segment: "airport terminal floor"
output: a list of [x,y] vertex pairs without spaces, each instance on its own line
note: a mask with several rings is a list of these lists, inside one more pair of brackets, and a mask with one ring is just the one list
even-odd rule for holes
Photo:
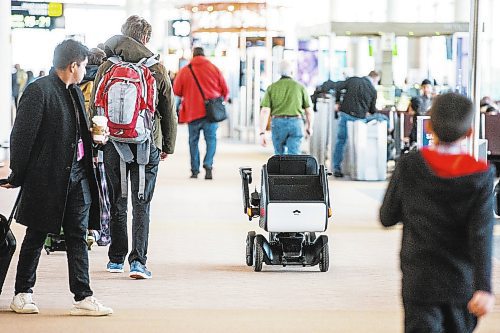
[[[33,315],[19,315],[9,311],[19,245],[0,299],[0,332],[222,332],[338,332],[375,333],[402,332],[403,315],[400,297],[399,253],[401,228],[383,229],[378,222],[378,210],[387,182],[358,182],[330,179],[330,193],[334,215],[326,232],[330,242],[330,270],[324,274],[319,271],[318,266],[305,268],[265,266],[259,274],[245,264],[245,238],[249,229],[265,234],[254,219],[251,223],[242,212],[241,181],[238,171],[239,166],[252,166],[254,174],[254,184],[260,184],[260,168],[271,154],[271,149],[220,139],[214,167],[214,180],[190,179],[186,126],[180,126],[177,151],[161,164],[152,209],[148,259],[148,266],[154,274],[152,280],[133,280],[128,277],[128,266],[125,273],[113,274],[106,272],[107,248],[94,246],[90,254],[92,286],[96,297],[115,311],[113,316],[98,318],[68,316],[72,300],[68,285],[65,252],[42,253],[34,295],[41,314]],[[500,307],[497,302],[495,310],[480,322],[476,333],[500,332]],[[16,191],[0,190],[0,212],[8,213],[15,199]],[[499,235],[496,231],[493,289],[500,290]],[[13,230],[19,242],[24,237],[24,228],[16,224]],[[5,176],[9,169],[2,167],[0,176]]]

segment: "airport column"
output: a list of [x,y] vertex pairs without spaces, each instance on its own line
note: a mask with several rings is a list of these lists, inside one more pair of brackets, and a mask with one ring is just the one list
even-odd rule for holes
[[470,1],[468,0],[455,0],[455,22],[468,22],[470,18],[469,16],[470,14]]
[[[335,43],[336,35],[334,32],[330,32],[329,41],[329,61],[330,75],[330,79],[334,80],[334,72],[336,64],[336,60]],[[329,24],[333,24],[330,22],[341,21],[341,10],[339,1],[335,0],[329,0],[329,14],[330,20]],[[330,26],[330,31],[332,30]]]
[[145,13],[144,13],[146,6],[145,7],[142,0],[126,0],[126,11],[127,17],[133,15],[138,15],[144,17]]
[[159,52],[162,48],[164,40],[165,34],[165,19],[162,15],[162,7],[157,0],[151,0],[149,5],[150,9],[150,22],[153,28],[153,32],[150,43],[150,49],[155,53]]
[[[10,14],[11,12],[10,1],[0,1],[0,47],[2,50],[2,55],[0,58],[0,87],[3,87],[0,90],[0,144],[8,141],[10,133],[11,123],[11,61],[11,19]],[[4,153],[0,151],[0,159]]]
[[469,43],[470,41],[469,50],[469,85],[468,94],[474,103],[475,107],[474,126],[474,130],[471,142],[471,153],[477,160],[479,156],[479,139],[480,117],[480,83],[481,63],[478,56],[478,51],[480,48],[480,34],[481,36],[480,26],[482,26],[479,13],[481,8],[479,0],[471,0],[471,10],[469,26]]

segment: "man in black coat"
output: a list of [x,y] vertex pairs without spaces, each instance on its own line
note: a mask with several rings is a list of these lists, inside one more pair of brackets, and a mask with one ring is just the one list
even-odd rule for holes
[[49,75],[34,82],[27,87],[20,100],[16,119],[11,135],[11,154],[10,167],[12,171],[4,188],[22,187],[22,195],[17,213],[17,221],[27,227],[20,252],[15,287],[15,295],[9,308],[18,313],[38,313],[38,308],[32,300],[32,289],[35,284],[37,268],[41,252],[47,233],[59,233],[62,226],[66,240],[70,290],[74,295],[75,302],[70,314],[97,316],[112,314],[112,309],[104,306],[95,299],[89,284],[89,271],[86,232],[88,228],[99,229],[99,204],[97,184],[93,173],[92,162],[92,140],[87,119],[85,115],[83,95],[77,84],[83,79],[89,49],[75,40],[66,40],[57,46],[54,52],[53,69]]
[[341,168],[344,155],[344,151],[347,141],[347,122],[361,120],[368,122],[372,120],[384,121],[388,121],[387,117],[377,112],[376,106],[377,92],[375,88],[379,79],[379,75],[376,71],[372,71],[365,77],[352,77],[344,81],[334,82],[330,80],[326,81],[319,87],[317,92],[321,92],[325,93],[333,90],[337,93],[344,91],[343,99],[339,106],[340,116],[337,131],[337,139],[333,159],[334,177],[344,177]]

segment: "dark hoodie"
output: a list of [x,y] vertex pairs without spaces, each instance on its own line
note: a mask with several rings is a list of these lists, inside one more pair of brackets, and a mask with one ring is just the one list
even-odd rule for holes
[[[151,72],[155,79],[157,84],[157,96],[156,115],[160,117],[155,119],[156,125],[160,119],[160,126],[155,126],[153,135],[156,146],[166,153],[171,154],[174,152],[176,139],[177,127],[177,117],[171,83],[166,70],[162,64],[158,63],[150,67]],[[123,61],[136,63],[142,59],[152,57],[154,54],[144,45],[131,38],[122,35],[118,35],[112,37],[105,42],[105,52],[108,58],[114,55],[122,57]],[[99,68],[95,78],[95,83],[92,92],[90,107],[92,115],[95,115],[96,110],[94,102],[96,89],[100,80],[103,75],[113,64],[109,61],[105,61]]]
[[421,303],[439,303],[466,304],[476,290],[491,291],[492,249],[492,235],[494,222],[492,189],[494,178],[494,169],[465,155],[446,155],[431,151],[425,150],[407,154],[400,159],[392,176],[380,210],[380,219],[383,225],[387,227],[402,222],[403,232],[401,253],[402,285],[403,300]]

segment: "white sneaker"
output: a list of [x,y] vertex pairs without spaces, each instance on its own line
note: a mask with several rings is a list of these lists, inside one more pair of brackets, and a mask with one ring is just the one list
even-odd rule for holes
[[10,305],[10,309],[17,313],[28,314],[34,314],[39,313],[39,309],[33,301],[31,293],[19,293],[13,297],[13,299]]
[[112,309],[103,305],[92,296],[89,296],[84,299],[80,301],[74,303],[73,307],[70,312],[70,315],[79,316],[104,316],[109,315],[113,313]]

